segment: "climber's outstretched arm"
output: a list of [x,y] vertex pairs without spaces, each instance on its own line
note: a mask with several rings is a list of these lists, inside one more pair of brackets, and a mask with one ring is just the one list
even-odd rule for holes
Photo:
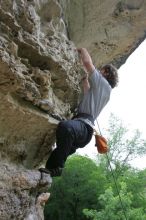
[[95,68],[92,61],[91,57],[86,48],[78,48],[77,50],[79,54],[83,65],[85,69],[89,75],[92,74],[95,69]]

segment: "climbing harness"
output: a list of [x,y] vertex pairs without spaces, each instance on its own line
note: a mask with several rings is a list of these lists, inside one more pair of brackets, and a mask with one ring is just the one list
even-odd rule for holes
[[98,131],[92,122],[88,119],[82,118],[77,119],[83,121],[91,127],[93,128],[95,139],[95,145],[97,148],[98,153],[103,154],[107,153],[109,149],[108,146],[107,141],[102,135],[98,133]]
[[[106,154],[106,158],[108,162],[111,172],[114,182],[116,190],[118,195],[122,210],[123,210],[123,215],[124,213],[125,220],[128,220],[126,213],[125,208],[123,204],[122,199],[120,195],[119,189],[117,183],[113,170],[111,165],[109,157],[106,151],[105,156]],[[98,121],[96,120],[97,123],[100,136],[102,137],[102,135]]]

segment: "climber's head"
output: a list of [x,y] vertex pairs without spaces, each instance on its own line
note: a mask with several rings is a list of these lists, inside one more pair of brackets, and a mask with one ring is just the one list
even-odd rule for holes
[[100,71],[103,76],[103,78],[104,76],[112,88],[116,87],[118,83],[118,72],[116,68],[116,66],[115,68],[112,64],[108,64],[103,66],[100,68]]

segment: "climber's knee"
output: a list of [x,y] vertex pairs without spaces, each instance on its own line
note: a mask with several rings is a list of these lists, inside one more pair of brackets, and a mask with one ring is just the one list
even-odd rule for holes
[[71,121],[70,123],[71,119],[70,121],[64,121],[60,122],[56,131],[56,138],[57,144],[63,143],[70,140],[70,141],[73,140],[74,136],[74,132],[73,127]]
[[67,121],[63,121],[59,123],[57,130],[57,132],[66,133],[68,134],[72,131],[73,127],[71,121],[71,120]]

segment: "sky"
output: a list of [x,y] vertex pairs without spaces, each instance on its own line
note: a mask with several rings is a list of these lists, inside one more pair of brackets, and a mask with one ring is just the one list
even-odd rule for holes
[[[129,57],[124,65],[122,65],[118,71],[119,73],[119,83],[118,87],[114,88],[112,92],[110,100],[99,116],[98,119],[101,131],[108,127],[108,122],[110,114],[112,113],[120,119],[122,120],[124,126],[131,130],[135,130],[137,129],[142,133],[142,137],[146,140],[146,105],[145,101],[146,91],[146,39],[140,45]],[[95,155],[96,151],[95,147],[91,147],[95,144],[92,139],[91,143],[86,146],[85,149],[77,151],[82,154],[86,154],[90,156]],[[146,157],[142,158],[138,158],[133,160],[131,164],[136,168],[140,168],[141,169],[146,168]]]

